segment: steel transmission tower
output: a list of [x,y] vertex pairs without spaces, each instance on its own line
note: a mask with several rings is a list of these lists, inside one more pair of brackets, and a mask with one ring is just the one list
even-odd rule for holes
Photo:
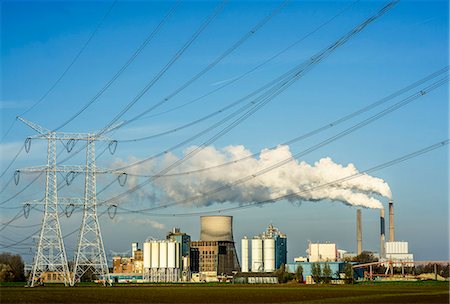
[[[17,118],[38,132],[36,136],[28,137],[25,143],[26,152],[29,151],[31,139],[47,139],[48,145],[47,166],[41,166],[22,169],[17,171],[26,173],[39,172],[46,172],[46,184],[44,201],[32,201],[25,204],[38,203],[43,203],[45,207],[44,215],[35,257],[33,261],[31,287],[47,272],[57,275],[59,280],[63,281],[65,285],[78,283],[86,270],[91,269],[93,274],[101,276],[109,283],[109,273],[97,213],[96,186],[96,173],[108,173],[113,171],[97,168],[95,160],[95,141],[110,141],[110,152],[114,153],[116,142],[100,134],[72,133],[53,132],[18,116]],[[59,202],[66,205],[82,205],[84,210],[72,276],[69,270],[59,221],[58,206]],[[85,173],[85,187],[84,198],[59,198],[57,194],[57,173]],[[86,141],[86,166],[57,166],[56,140],[66,141],[65,147],[69,153],[77,141]],[[109,132],[117,126],[102,131],[102,133]]]
[[85,182],[84,205],[84,212],[79,237],[75,260],[73,284],[80,281],[84,273],[90,269],[93,275],[103,276],[105,284],[111,284],[109,277],[108,267],[97,214],[96,181],[96,173],[95,142],[97,139],[94,134],[88,134],[87,140],[86,153]]

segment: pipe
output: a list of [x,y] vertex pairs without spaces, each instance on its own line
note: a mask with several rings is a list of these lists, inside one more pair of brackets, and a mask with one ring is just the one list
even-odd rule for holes
[[359,256],[362,252],[362,235],[361,218],[361,209],[357,209],[357,253]]
[[393,242],[395,238],[394,235],[394,211],[393,202],[391,199],[389,202],[389,241],[392,242]]
[[384,258],[385,254],[385,211],[383,207],[381,210],[380,208],[380,258]]

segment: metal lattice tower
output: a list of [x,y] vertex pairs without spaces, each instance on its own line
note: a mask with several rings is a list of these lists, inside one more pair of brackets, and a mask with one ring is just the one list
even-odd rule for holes
[[93,275],[97,275],[102,276],[106,283],[110,284],[108,267],[97,214],[96,181],[95,137],[90,133],[87,140],[86,155],[85,182],[84,205],[84,213],[80,231],[76,255],[75,260],[73,284],[80,281],[82,276],[90,269]]
[[44,204],[44,213],[35,256],[33,262],[31,280],[30,284],[32,287],[41,279],[43,274],[50,272],[58,277],[67,286],[71,281],[63,239],[59,220],[58,207],[57,182],[57,174],[58,170],[56,162],[57,156],[56,141],[57,137],[55,132],[51,132],[39,126],[22,119],[20,119],[39,133],[38,138],[47,139],[48,143],[47,158],[47,165],[35,170],[37,171],[46,171],[46,176]]
[[[55,273],[64,284],[73,286],[77,282],[79,282],[84,273],[90,268],[94,275],[104,276],[105,282],[110,283],[107,263],[97,213],[96,186],[96,173],[109,173],[114,171],[96,168],[95,141],[110,141],[110,152],[114,153],[116,142],[99,134],[53,132],[22,118],[17,118],[38,132],[38,135],[26,138],[25,147],[28,153],[32,138],[48,139],[48,158],[47,165],[22,169],[17,171],[26,173],[41,172],[46,172],[46,180],[45,197],[43,201],[36,201],[26,202],[26,205],[43,203],[45,207],[44,215],[35,257],[33,261],[31,287],[47,272]],[[58,207],[60,203],[70,206],[81,205],[85,208],[75,258],[75,263],[72,276],[69,271],[59,220]],[[57,173],[85,173],[85,189],[84,198],[60,198],[57,194]],[[57,166],[56,140],[62,142],[67,141],[66,148],[69,153],[77,141],[86,141],[86,166]],[[117,126],[102,131],[101,133],[109,132]]]

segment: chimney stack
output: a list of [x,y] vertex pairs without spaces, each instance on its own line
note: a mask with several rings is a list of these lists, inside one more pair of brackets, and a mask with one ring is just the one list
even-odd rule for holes
[[357,209],[357,253],[359,256],[362,252],[362,235],[361,218],[361,209]]
[[380,258],[383,258],[385,254],[385,211],[383,207],[381,210],[380,208],[380,230],[381,228],[380,235]]
[[392,242],[393,242],[395,238],[394,235],[394,211],[393,202],[391,199],[389,202],[389,241]]

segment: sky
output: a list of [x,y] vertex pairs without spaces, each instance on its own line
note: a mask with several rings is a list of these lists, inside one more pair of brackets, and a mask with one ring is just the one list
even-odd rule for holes
[[[163,19],[177,3],[168,1],[1,1],[1,157],[0,250],[21,253],[28,263],[33,255],[43,207],[36,204],[26,219],[22,214],[22,202],[43,198],[45,179],[34,174],[22,174],[16,186],[13,175],[17,169],[46,164],[46,141],[32,140],[28,154],[22,149],[25,139],[36,132],[15,118],[21,116],[47,129],[65,132],[98,132],[112,121],[128,123],[105,135],[119,142],[113,156],[108,151],[108,141],[96,143],[98,168],[116,168],[168,151],[140,165],[131,168],[125,185],[121,187],[115,174],[99,174],[97,184],[99,207],[100,221],[106,253],[130,251],[131,242],[142,242],[148,237],[163,238],[172,227],[179,227],[195,240],[199,238],[201,213],[216,211],[233,216],[234,237],[239,251],[241,237],[260,234],[271,223],[288,236],[288,261],[305,254],[308,242],[335,242],[341,250],[356,251],[356,206],[343,202],[342,193],[352,191],[376,200],[387,208],[388,199],[379,189],[389,185],[395,207],[396,240],[408,241],[416,260],[449,260],[449,235],[448,150],[447,146],[369,174],[370,188],[354,180],[343,188],[333,187],[339,195],[298,196],[248,208],[222,210],[261,201],[280,193],[292,193],[294,187],[306,189],[322,181],[332,182],[350,172],[363,171],[434,144],[448,139],[449,96],[447,82],[391,113],[349,134],[302,155],[279,170],[226,189],[219,194],[149,212],[139,210],[189,199],[253,174],[278,161],[306,150],[351,127],[444,77],[448,72],[394,98],[387,103],[315,135],[282,148],[278,145],[344,117],[448,66],[449,12],[448,1],[402,1],[318,63],[307,65],[314,57],[386,4],[382,1],[290,1],[266,23],[251,34],[256,25],[282,5],[280,1],[229,1],[190,44],[186,44],[202,24],[221,3],[216,1],[182,1],[164,23]],[[299,78],[269,102],[227,131],[219,133],[227,124],[211,128],[249,100],[229,109],[223,109],[295,67],[305,68]],[[154,180],[121,200],[119,207],[138,211],[126,214],[123,209],[108,209],[109,200],[147,179],[130,174],[152,175],[160,171],[206,142],[206,148],[169,173],[200,169],[270,149],[241,166],[226,167],[194,177],[185,175]],[[364,250],[379,251],[379,210],[362,206]],[[78,208],[69,216],[60,216],[68,258],[73,255],[82,214]],[[70,154],[58,142],[58,163],[83,165],[85,159],[79,142]],[[83,177],[76,177],[70,186],[62,186],[59,196],[83,196]],[[159,30],[117,78],[101,92],[158,26]],[[219,62],[177,94],[173,93],[223,54],[227,54]],[[259,68],[255,68],[297,41],[301,41]],[[136,141],[128,141],[165,132],[162,136]],[[130,120],[155,105],[159,105],[138,119]],[[70,118],[92,100],[91,104],[71,121]],[[319,165],[327,161],[335,165],[322,170]],[[239,41],[243,42],[229,54],[224,53]],[[179,128],[208,116],[190,127]],[[64,175],[58,175],[59,182],[65,184]],[[202,132],[201,136],[186,140]]]

